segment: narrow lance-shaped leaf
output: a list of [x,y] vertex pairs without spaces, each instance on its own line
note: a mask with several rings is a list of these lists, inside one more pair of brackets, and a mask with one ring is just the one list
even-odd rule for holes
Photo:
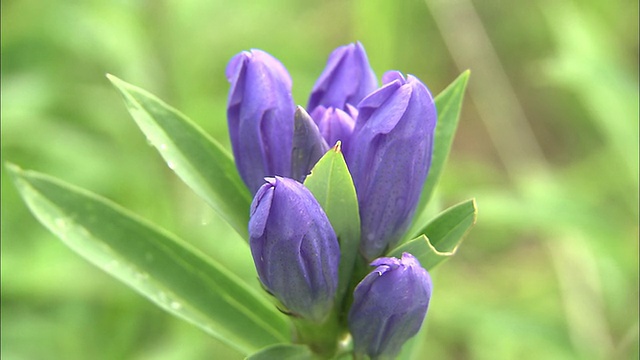
[[425,269],[429,270],[431,269],[454,254],[466,234],[475,223],[476,219],[477,211],[475,200],[471,199],[456,205],[446,210],[440,214],[430,222],[420,231],[421,235],[414,239],[402,244],[389,252],[388,256],[400,257],[403,252],[408,252],[414,255]]
[[471,72],[468,70],[464,72],[452,83],[435,98],[435,102],[438,113],[438,119],[435,131],[434,140],[434,145],[429,173],[424,185],[410,231],[407,232],[407,236],[415,234],[417,229],[421,227],[427,221],[428,213],[426,210],[427,205],[433,194],[435,188],[443,170],[450,151],[454,136],[458,123],[465,89]]
[[125,283],[167,311],[196,325],[240,352],[248,354],[271,344],[286,342],[289,336],[289,325],[283,315],[277,312],[269,302],[220,265],[206,258],[198,251],[169,233],[143,220],[107,200],[48,176],[30,171],[24,171],[13,165],[8,166],[22,197],[38,220],[61,239],[70,248],[94,264]]
[[106,76],[122,94],[128,109],[136,123],[144,133],[151,144],[156,147],[170,168],[190,187],[224,218],[243,238],[248,239],[247,226],[251,196],[240,178],[231,155],[219,144],[185,116],[156,97],[144,90],[123,81],[112,75]]
[[339,273],[339,285],[337,295],[338,300],[342,298],[349,282],[358,250],[360,234],[360,222],[358,210],[358,205],[355,188],[341,150],[341,143],[339,142],[323,156],[314,167],[304,184],[313,194],[324,210],[332,225],[340,243],[341,255]]
[[286,344],[276,344],[261,350],[247,357],[246,360],[310,360],[314,359],[313,353],[311,351],[306,345]]

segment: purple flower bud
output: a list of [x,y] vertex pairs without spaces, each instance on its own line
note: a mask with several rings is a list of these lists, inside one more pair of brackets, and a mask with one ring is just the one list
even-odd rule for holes
[[349,143],[345,147],[346,160],[352,175],[358,198],[361,221],[361,236],[360,251],[364,257],[370,260],[379,256],[390,246],[394,245],[407,229],[418,202],[420,194],[430,166],[437,112],[433,99],[428,89],[416,78],[410,75],[406,79],[398,72],[387,72],[382,79],[385,85],[362,100],[358,107],[359,115]]
[[367,354],[373,359],[384,357],[392,358],[396,356],[405,342],[417,333],[423,321],[427,311],[432,292],[432,283],[429,274],[420,264],[414,256],[408,253],[403,253],[402,258],[378,258],[370,264],[377,267],[358,284],[354,291],[354,301],[350,309],[348,317],[349,328],[354,340],[355,352],[359,354]]
[[258,274],[263,285],[292,313],[307,319],[319,322],[323,321],[333,306],[338,280],[338,271],[340,251],[335,233],[324,211],[310,192],[301,184],[291,179],[277,177],[266,179],[267,183],[258,190],[251,206],[251,215],[249,223],[250,247]]
[[301,182],[303,182],[306,177],[320,158],[329,150],[329,146],[320,133],[318,127],[311,117],[302,107],[298,106],[295,113],[292,161],[292,178]]
[[311,111],[320,105],[327,107],[333,107],[339,109],[346,110],[346,104],[356,105],[366,96],[377,88],[377,80],[375,74],[371,68],[365,51],[361,43],[358,42],[339,47],[330,54],[326,67],[314,85],[307,107]]
[[262,184],[265,176],[290,176],[294,113],[295,108],[291,93],[291,78],[282,64],[272,56],[260,50],[243,51],[231,59],[226,70],[226,75],[231,85],[229,94],[227,111],[229,130],[235,160],[241,177],[251,192],[255,193]]
[[334,146],[337,141],[341,141],[344,147],[348,143],[355,125],[355,118],[357,118],[357,109],[349,104],[346,104],[348,113],[340,109],[332,108],[333,107],[326,108],[321,105],[315,108],[311,115],[318,127],[321,134],[328,144],[330,146]]

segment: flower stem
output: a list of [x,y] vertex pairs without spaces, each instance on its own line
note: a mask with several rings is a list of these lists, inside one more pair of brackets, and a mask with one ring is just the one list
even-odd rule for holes
[[337,313],[334,309],[329,315],[325,322],[321,323],[317,323],[307,320],[299,318],[294,320],[296,331],[294,342],[308,345],[314,353],[324,358],[330,358],[334,356],[338,348],[338,341],[344,336],[344,332],[339,323]]

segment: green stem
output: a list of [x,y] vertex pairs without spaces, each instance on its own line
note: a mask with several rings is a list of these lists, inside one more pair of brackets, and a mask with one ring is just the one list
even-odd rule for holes
[[353,301],[353,293],[355,288],[358,284],[371,270],[371,266],[369,266],[369,262],[362,257],[358,255],[355,261],[353,270],[352,275],[351,281],[348,287],[348,290],[341,304],[340,303],[341,311],[339,314],[340,323],[346,328],[348,326],[347,321],[347,315]]
[[293,321],[296,328],[296,335],[295,342],[308,345],[314,353],[326,359],[334,356],[338,347],[339,340],[343,335],[343,331],[338,321],[338,316],[334,309],[329,315],[326,321],[322,323],[317,323],[307,320],[298,318]]

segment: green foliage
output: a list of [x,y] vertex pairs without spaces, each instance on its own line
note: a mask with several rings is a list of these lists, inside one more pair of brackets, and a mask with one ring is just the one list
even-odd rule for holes
[[266,348],[246,358],[248,360],[313,360],[313,355],[309,348],[302,345],[282,344],[278,344]]
[[268,344],[286,341],[290,330],[284,317],[260,295],[245,286],[242,282],[219,265],[207,259],[196,250],[167,232],[138,218],[134,215],[102,198],[39,173],[23,171],[13,165],[8,165],[21,194],[36,217],[68,246],[95,265],[122,281],[167,311],[192,323],[229,345],[244,353],[250,353]]
[[227,221],[244,238],[248,238],[247,227],[251,197],[240,177],[230,154],[183,115],[154,96],[111,75],[106,75],[122,94],[129,111],[140,128],[146,136],[149,143],[156,147],[171,169]]
[[339,144],[332,148],[318,161],[305,181],[305,185],[314,195],[327,215],[337,236],[340,243],[340,253],[339,284],[336,298],[342,298],[349,284],[354,266],[354,262],[358,253],[358,247],[360,239],[360,222],[356,192]]
[[469,230],[476,222],[477,211],[475,200],[470,200],[454,206],[444,211],[431,221],[419,232],[421,235],[414,239],[398,246],[386,255],[400,258],[403,252],[407,252],[413,254],[420,262],[423,267],[430,270],[454,254]]

